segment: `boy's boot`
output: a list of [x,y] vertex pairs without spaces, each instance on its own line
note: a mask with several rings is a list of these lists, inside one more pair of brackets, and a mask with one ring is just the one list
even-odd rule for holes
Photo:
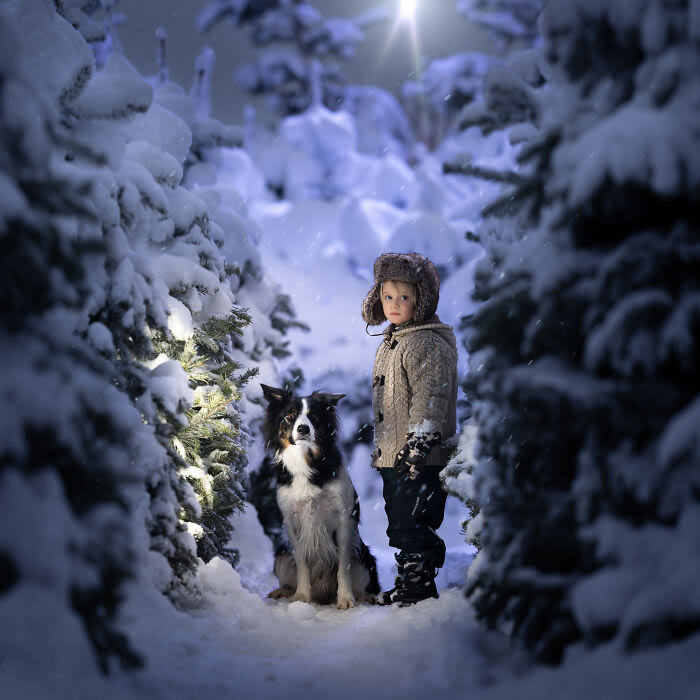
[[391,605],[398,602],[400,607],[406,607],[428,598],[439,598],[434,579],[438,572],[424,558],[420,553],[409,553],[401,552],[395,555],[398,572],[395,581],[394,588],[379,594],[376,602],[380,605]]
[[409,606],[426,599],[439,597],[435,583],[437,571],[420,553],[405,554],[402,584],[399,603],[401,607]]
[[394,554],[397,566],[397,574],[393,588],[387,591],[382,591],[377,597],[377,605],[391,605],[396,602],[401,602],[402,598],[402,594],[404,577],[404,566],[407,560],[408,555],[402,552]]

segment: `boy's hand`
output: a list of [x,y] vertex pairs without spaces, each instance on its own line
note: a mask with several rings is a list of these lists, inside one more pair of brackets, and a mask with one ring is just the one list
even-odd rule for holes
[[408,478],[414,480],[421,474],[425,464],[425,458],[417,455],[411,455],[409,445],[405,445],[397,454],[394,465],[398,478]]
[[421,473],[425,466],[427,456],[431,449],[440,442],[440,432],[434,432],[422,433],[416,434],[411,432],[407,434],[407,441],[403,448],[397,453],[394,463],[394,467],[399,478],[408,478],[415,480]]

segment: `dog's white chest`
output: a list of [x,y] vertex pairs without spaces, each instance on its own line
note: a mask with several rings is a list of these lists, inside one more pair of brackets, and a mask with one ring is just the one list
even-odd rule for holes
[[278,499],[280,508],[284,514],[288,514],[298,517],[308,517],[312,515],[314,511],[318,509],[318,503],[321,490],[320,488],[310,483],[307,479],[302,476],[295,477],[290,485],[282,487],[278,490]]
[[349,517],[349,511],[344,506],[338,494],[338,485],[327,484],[323,489],[310,483],[303,475],[294,476],[292,484],[278,488],[278,504],[288,527],[292,527],[297,537],[304,538],[312,533],[325,532],[332,534],[336,529],[341,518]]
[[278,503],[282,512],[285,525],[295,551],[305,560],[326,570],[338,563],[338,553],[336,535],[342,521],[349,522],[348,514],[338,501],[336,489],[327,485],[322,488],[309,483],[304,476],[296,476],[290,485],[278,488]]

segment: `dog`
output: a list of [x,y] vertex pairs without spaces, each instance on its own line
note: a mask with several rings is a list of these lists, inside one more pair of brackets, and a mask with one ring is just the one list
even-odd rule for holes
[[296,397],[287,391],[261,384],[264,397],[268,403],[263,424],[264,443],[276,462],[276,494],[289,545],[282,545],[275,554],[274,572],[281,586],[268,595],[272,598],[291,597],[295,601],[329,604],[335,601],[339,609],[349,609],[359,602],[374,603],[379,592],[376,561],[359,534],[360,505],[357,495],[337,445],[338,424],[335,406],[344,395],[315,392],[306,397]]

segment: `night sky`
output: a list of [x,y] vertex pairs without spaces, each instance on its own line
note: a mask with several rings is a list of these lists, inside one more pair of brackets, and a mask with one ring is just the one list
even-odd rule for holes
[[[243,105],[251,100],[235,88],[232,77],[236,66],[254,55],[245,32],[237,29],[230,23],[222,23],[206,36],[198,32],[194,23],[199,12],[209,0],[121,0],[117,9],[127,15],[127,23],[120,28],[120,37],[127,56],[144,75],[155,72],[155,30],[160,24],[168,30],[168,62],[172,79],[189,89],[192,79],[192,69],[195,58],[202,46],[209,45],[216,51],[216,64],[212,89],[212,115],[228,123],[240,123]],[[336,16],[352,17],[369,8],[382,5],[388,8],[392,18],[384,24],[370,28],[366,33],[366,41],[358,46],[355,60],[345,67],[351,82],[378,84],[398,94],[400,84],[415,72],[417,64],[412,30],[405,23],[395,28],[399,0],[316,0],[311,3],[327,17]],[[491,51],[491,46],[487,33],[456,13],[456,0],[418,0],[415,32],[418,43],[418,54],[428,58],[438,58],[462,51]]]

